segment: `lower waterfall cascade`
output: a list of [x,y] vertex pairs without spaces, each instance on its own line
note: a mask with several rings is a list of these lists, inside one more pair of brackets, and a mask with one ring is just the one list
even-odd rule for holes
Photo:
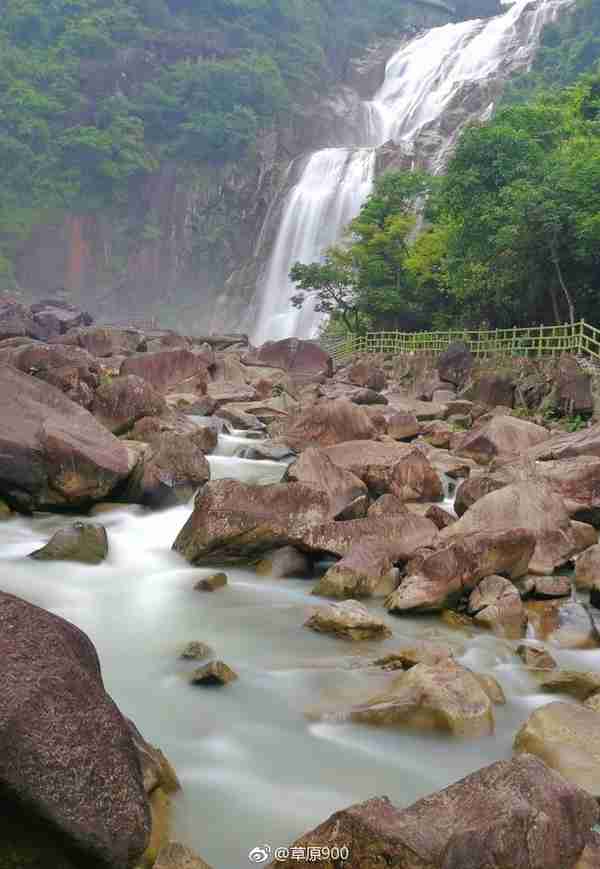
[[[290,300],[296,289],[288,276],[294,262],[317,262],[326,248],[339,240],[347,223],[355,217],[371,191],[375,175],[377,149],[391,141],[408,153],[418,153],[418,138],[426,129],[437,132],[436,146],[424,161],[429,171],[440,172],[458,134],[467,122],[490,115],[495,97],[489,95],[490,84],[505,80],[511,74],[528,66],[535,54],[542,28],[571,4],[571,0],[518,0],[501,15],[488,19],[476,19],[435,27],[404,44],[387,62],[384,81],[372,100],[362,102],[357,122],[358,140],[354,148],[325,148],[304,157],[299,179],[286,195],[273,248],[258,287],[253,317],[252,342],[256,344],[288,337],[316,338],[324,315],[315,310],[315,299],[307,299],[301,310],[293,307]],[[445,111],[460,104],[466,93],[473,108],[459,114],[460,120],[448,119]]]

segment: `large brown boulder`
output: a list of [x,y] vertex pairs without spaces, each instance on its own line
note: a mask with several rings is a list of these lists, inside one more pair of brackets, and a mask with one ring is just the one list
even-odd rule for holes
[[122,364],[120,370],[121,375],[133,374],[147,381],[160,393],[166,393],[178,385],[191,380],[192,391],[202,394],[206,394],[208,377],[206,365],[203,356],[185,348],[159,351],[152,353],[144,353],[127,358]]
[[347,441],[368,440],[376,436],[376,429],[366,410],[345,399],[338,399],[333,401],[327,400],[311,405],[291,420],[282,433],[282,439],[290,446],[299,451],[311,446],[327,447]]
[[106,498],[130,473],[131,468],[127,449],[86,410],[69,400],[57,389],[6,366],[0,369],[0,494],[22,509],[65,505],[81,507]]
[[392,441],[383,443],[372,440],[355,439],[329,446],[324,451],[325,455],[338,467],[351,472],[362,480],[373,494],[377,495],[389,492],[394,468],[397,463],[411,453],[413,449],[409,444],[397,443]]
[[497,457],[521,457],[527,449],[547,440],[551,436],[545,428],[509,415],[498,414],[493,416],[488,422],[461,435],[453,445],[453,451],[456,455],[470,458],[481,464],[488,464]]
[[581,456],[593,456],[600,457],[600,422],[592,426],[573,433],[566,434],[562,433],[553,436],[546,441],[528,450],[526,457],[542,461],[559,460]]
[[483,373],[475,377],[473,381],[461,394],[461,398],[493,407],[502,406],[512,408],[514,403],[515,383],[511,376],[494,373]]
[[380,391],[384,389],[386,384],[386,376],[384,370],[369,362],[364,361],[355,363],[350,369],[348,373],[348,380],[354,385],[370,389],[376,391]]
[[368,724],[403,726],[440,730],[462,737],[475,737],[492,733],[494,729],[494,719],[491,700],[474,674],[450,658],[435,665],[419,663],[393,681],[386,691],[353,708],[351,712],[352,720]]
[[471,593],[468,602],[468,613],[474,617],[474,621],[481,625],[492,629],[497,633],[514,639],[524,635],[527,623],[527,615],[518,590],[513,583],[500,576],[493,575],[483,579]]
[[290,858],[273,864],[281,869],[311,869],[310,848],[347,848],[349,853],[343,869],[485,869],[573,869],[592,834],[591,829],[598,817],[598,807],[588,794],[551,770],[535,756],[523,755],[481,769],[441,791],[419,800],[407,809],[396,809],[386,797],[373,799],[338,812],[294,843],[296,847],[306,849],[306,858],[297,860],[292,851]]
[[533,712],[515,736],[514,745],[515,752],[537,755],[552,769],[561,774],[568,781],[587,791],[595,797],[600,797],[600,760],[597,749],[600,738],[600,714],[582,705],[557,701],[541,707]]
[[167,411],[167,406],[164,397],[153,388],[150,383],[134,375],[125,375],[110,380],[100,385],[96,391],[91,408],[93,415],[107,428],[115,434],[121,434],[127,431],[139,420],[145,417],[159,416]]
[[14,298],[3,296],[0,300],[0,341],[7,339],[21,337],[29,337],[41,340],[45,335],[45,331],[41,325],[35,322],[30,310]]
[[51,867],[58,869],[133,869],[147,846],[150,829],[150,815],[138,756],[128,724],[104,689],[98,660],[94,647],[86,635],[70,623],[16,597],[0,592],[0,653],[2,660],[0,703],[0,789],[4,798],[0,829],[0,865],[8,867]]
[[86,351],[78,348],[68,348],[37,342],[17,348],[10,352],[7,362],[25,374],[29,374],[56,387],[72,400],[88,408],[93,400],[93,393],[101,381],[102,367],[98,360]]
[[352,472],[336,466],[322,450],[315,448],[310,448],[303,451],[299,457],[288,467],[284,479],[301,483],[323,492],[329,497],[333,516],[337,516],[343,512],[359,499],[361,504],[360,513],[364,516],[368,508],[368,493],[366,485],[356,476]]
[[492,474],[484,472],[478,472],[472,474],[467,478],[461,482],[457,488],[454,503],[454,510],[459,518],[475,503],[486,495],[512,483],[512,479],[507,479],[506,475]]
[[574,357],[566,355],[560,358],[557,372],[553,400],[554,406],[563,416],[571,416],[581,414],[591,414],[594,409],[592,390],[592,378],[590,373],[582,369]]
[[437,363],[437,370],[441,381],[450,383],[457,387],[464,386],[471,372],[474,362],[474,358],[468,346],[462,342],[455,342],[448,347],[439,357]]
[[70,329],[82,326],[90,326],[94,319],[88,312],[82,311],[75,306],[61,299],[47,299],[31,304],[30,311],[36,323],[43,331],[45,339],[65,333]]
[[53,343],[73,346],[83,348],[93,356],[99,358],[132,354],[145,347],[145,341],[142,334],[135,330],[126,330],[109,327],[96,326],[91,328],[85,327],[74,329],[59,337],[52,339]]
[[278,546],[297,543],[311,527],[327,521],[331,516],[330,498],[324,493],[299,483],[278,484],[251,486],[230,479],[209,482],[196,496],[194,511],[176,538],[173,548],[192,563],[201,563],[246,560]]
[[387,434],[396,440],[410,439],[420,434],[422,425],[417,420],[413,413],[400,411],[394,411],[387,419]]
[[442,481],[423,452],[415,448],[397,462],[392,468],[389,489],[391,494],[403,502],[421,501],[432,502],[442,500],[444,495]]
[[379,539],[366,537],[352,547],[349,551],[339,562],[328,569],[313,590],[313,594],[336,598],[386,597],[397,587],[399,579],[399,570],[395,567],[391,548]]
[[528,530],[516,528],[509,531],[484,531],[454,538],[449,541],[440,540],[436,545],[436,551],[419,553],[407,568],[407,576],[385,602],[387,609],[396,614],[411,611],[437,611],[454,606],[463,595],[473,590],[483,578],[501,573],[517,578],[525,574],[535,546],[535,538]]
[[189,501],[196,491],[210,479],[210,467],[202,451],[197,445],[193,435],[166,432],[153,439],[149,446],[143,450],[141,458],[131,476],[124,499],[131,502],[153,507],[168,507]]
[[450,540],[456,536],[477,532],[504,532],[519,528],[529,530],[536,538],[536,547],[529,566],[529,573],[550,574],[566,562],[578,551],[579,545],[563,500],[548,484],[538,480],[532,480],[513,484],[489,493],[473,504],[457,522],[440,532],[442,538]]
[[314,554],[325,554],[345,556],[371,538],[377,541],[380,549],[384,548],[394,562],[404,562],[410,559],[420,548],[434,546],[439,531],[432,522],[424,517],[407,512],[403,514],[395,514],[344,521],[334,521],[315,525],[305,530],[299,542],[303,549]]
[[329,634],[339,638],[355,641],[374,639],[383,639],[391,636],[391,631],[383,620],[369,612],[362,604],[355,600],[347,600],[342,602],[318,607],[313,612],[304,625],[317,632]]
[[596,544],[585,550],[577,559],[575,571],[575,581],[577,589],[587,590],[591,589],[600,579],[600,544]]
[[315,379],[319,377],[331,377],[333,372],[333,362],[331,356],[315,342],[294,338],[288,338],[283,340],[267,342],[244,356],[242,360],[246,366],[263,366],[282,369],[290,374],[293,378],[308,379]]

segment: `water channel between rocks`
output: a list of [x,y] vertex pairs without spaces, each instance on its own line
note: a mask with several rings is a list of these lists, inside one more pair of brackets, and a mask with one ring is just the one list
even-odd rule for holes
[[[273,580],[257,576],[252,570],[227,568],[229,586],[211,594],[194,591],[195,582],[216,568],[192,568],[170,548],[191,510],[191,506],[154,513],[132,506],[101,515],[110,539],[110,558],[99,567],[32,561],[24,557],[47,540],[65,521],[64,517],[41,514],[0,523],[0,587],[73,621],[90,635],[100,656],[106,687],[123,712],[134,720],[147,739],[161,747],[176,767],[184,789],[176,801],[174,835],[197,850],[216,869],[241,869],[250,865],[247,854],[256,844],[286,845],[334,811],[376,795],[385,795],[402,807],[492,761],[510,756],[513,735],[534,707],[548,702],[513,652],[517,644],[480,631],[468,637],[432,617],[386,617],[394,636],[387,641],[352,644],[312,632],[302,626],[312,607],[321,602],[310,594],[313,582],[300,579]],[[385,729],[333,721],[313,723],[306,712],[338,710],[378,693],[394,675],[360,665],[413,639],[425,637],[449,638],[465,647],[459,661],[478,671],[495,675],[507,694],[507,706],[495,708],[496,734],[470,741],[400,729]],[[280,463],[235,458],[235,450],[248,441],[241,435],[221,436],[217,455],[209,457],[213,479],[229,476],[259,484],[277,481],[286,467]],[[241,677],[223,689],[191,687],[185,677],[195,664],[178,660],[181,649],[190,639],[206,641]],[[600,669],[600,651],[568,652],[551,649],[559,664],[574,669]],[[382,614],[381,602],[368,605]]]

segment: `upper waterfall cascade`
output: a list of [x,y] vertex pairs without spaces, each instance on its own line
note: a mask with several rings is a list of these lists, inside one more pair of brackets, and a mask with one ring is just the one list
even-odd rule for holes
[[[540,33],[545,24],[555,19],[561,8],[571,5],[571,0],[518,0],[503,14],[490,19],[477,19],[435,27],[403,45],[387,63],[384,82],[372,100],[363,102],[357,124],[357,143],[355,148],[327,148],[315,152],[306,159],[298,181],[287,194],[271,256],[257,290],[258,314],[251,340],[256,344],[291,336],[309,338],[316,336],[323,316],[314,310],[315,301],[309,298],[299,311],[289,301],[295,290],[288,276],[295,261],[307,263],[319,260],[324,250],[339,239],[347,223],[356,216],[371,190],[375,173],[376,149],[390,140],[410,152],[423,130],[441,125],[433,152],[427,155],[427,165],[432,172],[439,170],[461,127],[472,118],[485,116],[493,108],[488,91],[490,81],[503,79],[518,69],[527,67],[536,51]],[[457,113],[457,119],[449,118],[446,111],[458,104],[465,93],[469,93],[470,111]]]

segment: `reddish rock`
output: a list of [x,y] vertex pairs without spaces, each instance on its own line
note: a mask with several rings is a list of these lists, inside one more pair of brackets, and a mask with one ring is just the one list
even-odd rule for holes
[[193,435],[166,432],[155,437],[149,446],[143,449],[140,460],[132,473],[123,500],[156,508],[172,506],[189,501],[196,491],[210,479],[210,468],[202,450],[197,447]]
[[299,451],[310,446],[319,446],[326,447],[348,441],[367,440],[376,436],[376,429],[367,412],[362,408],[344,399],[333,400],[323,400],[307,408],[292,420],[282,433],[282,437],[288,445]]
[[297,543],[305,550],[314,554],[327,554],[345,556],[355,547],[371,539],[376,540],[380,548],[385,547],[394,562],[404,562],[410,559],[420,548],[432,546],[437,539],[438,531],[434,524],[425,518],[408,512],[405,514],[345,521],[337,521],[315,525],[307,529]]
[[0,494],[23,509],[64,505],[81,507],[105,499],[130,473],[131,468],[126,448],[84,409],[51,386],[6,366],[0,369]]
[[52,339],[53,343],[76,346],[83,348],[93,356],[99,358],[123,355],[129,355],[141,349],[145,343],[143,336],[137,330],[124,330],[111,327],[95,327],[74,329],[59,337]]
[[441,480],[429,461],[419,449],[414,449],[392,466],[389,489],[391,494],[403,502],[418,501],[424,501],[428,502],[443,500],[443,488]]
[[453,445],[453,452],[459,456],[463,456],[473,459],[480,464],[489,464],[495,457],[521,457],[529,448],[547,440],[550,436],[546,429],[529,422],[513,417],[499,414],[493,416],[488,422],[461,435]]
[[435,447],[446,449],[449,448],[454,432],[448,423],[438,420],[434,420],[423,424],[422,431],[422,438]]
[[120,375],[134,374],[149,382],[157,391],[164,394],[183,382],[189,382],[195,392],[199,394],[206,394],[208,377],[206,366],[202,356],[184,348],[136,355],[125,360],[121,366]]
[[425,514],[425,517],[434,523],[439,530],[441,530],[453,524],[457,521],[455,516],[454,516],[446,510],[436,504],[432,504],[428,508]]
[[576,559],[575,582],[578,589],[587,590],[592,588],[596,582],[600,581],[600,544],[596,544],[587,549]]
[[559,460],[581,456],[591,456],[600,457],[600,422],[590,427],[574,433],[568,434],[561,433],[551,437],[546,441],[528,450],[526,457],[542,461]]
[[316,608],[304,625],[309,628],[320,633],[328,633],[340,638],[355,641],[375,639],[383,639],[391,636],[391,631],[384,621],[370,613],[362,604],[355,600],[346,600],[346,601]]
[[537,480],[516,483],[486,495],[475,503],[457,522],[440,533],[448,541],[454,536],[483,531],[492,532],[509,531],[514,528],[526,529],[536,537],[536,547],[528,569],[530,573],[550,574],[570,559],[578,550],[579,546],[563,501],[545,482]]
[[368,506],[366,485],[351,472],[338,467],[333,463],[323,451],[315,448],[310,448],[303,451],[300,456],[287,469],[285,479],[301,483],[323,492],[328,496],[331,506],[331,518],[338,516],[349,508],[357,499],[361,499],[362,510],[364,515]]
[[464,594],[473,590],[483,578],[500,573],[516,578],[525,574],[535,545],[533,534],[523,529],[515,528],[504,532],[484,531],[459,537],[448,543],[440,540],[435,544],[437,548],[432,552],[424,551],[407,566],[407,577],[403,579],[399,587],[386,601],[386,608],[395,614],[411,611],[438,611],[454,606]]
[[[348,848],[349,856],[344,862],[344,869],[482,869],[573,869],[592,835],[591,829],[598,819],[598,808],[591,796],[551,770],[539,758],[523,755],[481,769],[441,791],[420,800],[405,810],[395,808],[386,797],[375,798],[335,813],[326,821],[293,843],[309,855],[309,848]],[[311,869],[310,855],[298,861],[292,852],[290,858],[270,864],[281,869]]]
[[166,403],[163,396],[158,393],[148,382],[134,375],[127,375],[118,377],[100,385],[95,394],[91,410],[95,418],[115,434],[121,434],[130,429],[137,421],[147,417],[159,416],[166,412]]
[[514,406],[514,398],[515,384],[511,376],[495,374],[482,374],[477,376],[472,384],[461,393],[461,397],[474,402],[479,402],[490,407],[504,406],[510,408]]
[[94,319],[88,312],[82,311],[68,302],[58,299],[49,299],[40,301],[31,305],[30,311],[35,321],[44,333],[44,340],[51,337],[65,333],[70,329],[85,326],[90,326]]
[[336,598],[347,598],[386,597],[397,587],[399,579],[399,570],[394,566],[393,549],[377,538],[365,537],[357,544],[351,547],[347,554],[336,564],[329,568],[313,589],[313,594]]
[[512,639],[520,637],[524,635],[527,623],[527,616],[518,590],[513,583],[501,576],[493,575],[483,579],[471,593],[468,602],[468,613],[473,617],[475,622],[485,627],[491,628],[496,633]]
[[391,494],[384,494],[371,504],[368,510],[368,517],[373,518],[377,516],[385,517],[397,514],[407,514],[407,508],[405,503],[395,496]]
[[396,411],[387,417],[387,434],[396,440],[402,440],[411,438],[420,434],[421,430],[421,423],[418,422],[414,414],[407,412]]
[[196,496],[194,511],[175,541],[173,548],[193,563],[245,560],[275,547],[296,542],[313,526],[325,522],[331,513],[329,498],[323,493],[299,483],[277,484],[262,486],[247,485],[233,480],[220,480],[208,483]]
[[503,488],[512,481],[509,479],[504,479],[496,475],[487,474],[482,472],[473,474],[461,482],[457,489],[454,504],[454,510],[459,518],[474,504],[486,495],[499,489]]
[[460,388],[465,385],[473,367],[474,362],[474,358],[468,346],[462,342],[455,342],[448,347],[440,356],[437,363],[437,370],[441,381],[452,384]]
[[0,698],[0,783],[4,795],[0,857],[1,865],[69,867],[92,866],[134,869],[147,845],[150,829],[150,814],[143,783],[140,762],[128,724],[104,689],[97,654],[88,637],[71,623],[11,595],[0,592],[0,653],[3,661]]
[[579,365],[576,359],[571,356],[565,355],[561,357],[556,375],[555,392],[555,400],[558,410],[565,416],[571,416],[581,414],[591,414],[594,409],[592,390],[592,378],[589,372],[584,371]]
[[361,479],[368,487],[372,495],[378,495],[389,492],[394,469],[397,463],[413,452],[414,448],[409,444],[390,441],[386,443],[360,439],[340,443],[326,448],[324,452],[331,461],[338,467],[351,472]]
[[67,348],[45,344],[35,343],[14,350],[10,355],[9,363],[24,373],[29,374],[58,388],[72,400],[88,408],[93,399],[93,392],[100,382],[102,371],[100,363],[86,351],[78,348]]
[[282,369],[294,377],[304,378],[309,376],[314,379],[320,376],[331,377],[333,372],[333,364],[331,356],[315,342],[294,338],[289,338],[278,341],[270,341],[244,356],[242,361],[245,365],[264,366]]
[[348,374],[348,378],[351,383],[358,386],[367,388],[378,392],[384,389],[386,384],[386,376],[384,371],[371,363],[367,362],[357,362],[351,368]]

